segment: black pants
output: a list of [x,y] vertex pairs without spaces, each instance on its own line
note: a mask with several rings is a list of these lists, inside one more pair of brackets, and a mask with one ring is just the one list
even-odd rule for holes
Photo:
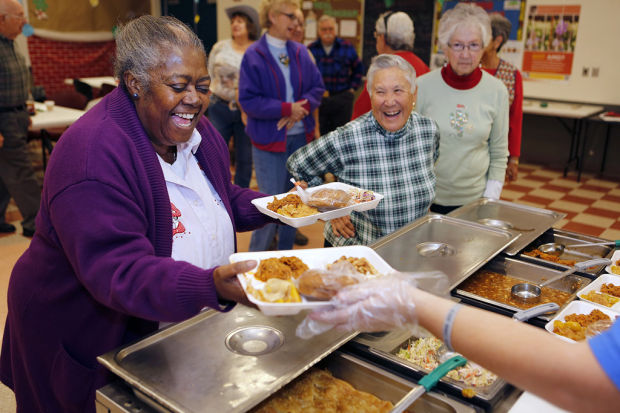
[[460,205],[458,206],[445,206],[433,203],[430,207],[430,211],[436,213],[443,214],[447,214],[460,207]]
[[320,132],[322,136],[345,124],[351,120],[354,98],[354,94],[348,90],[332,96],[323,98],[319,107],[319,116]]

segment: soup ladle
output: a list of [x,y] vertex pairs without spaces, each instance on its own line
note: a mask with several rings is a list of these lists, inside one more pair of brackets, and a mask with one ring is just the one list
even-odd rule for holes
[[567,245],[559,243],[547,243],[540,245],[537,249],[542,252],[552,255],[559,256],[563,253],[566,248],[572,249],[573,248],[577,248],[595,246],[604,246],[611,245],[616,248],[620,248],[620,240],[615,240],[615,241],[588,243],[575,244]]
[[515,298],[528,302],[538,301],[540,299],[542,288],[579,270],[583,270],[592,266],[605,265],[609,265],[612,261],[606,258],[599,258],[576,263],[573,267],[544,282],[536,284],[528,283],[521,283],[513,285],[511,289],[511,295]]

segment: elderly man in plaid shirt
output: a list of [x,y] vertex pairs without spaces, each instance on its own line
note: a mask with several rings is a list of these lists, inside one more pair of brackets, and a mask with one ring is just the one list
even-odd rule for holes
[[435,180],[434,166],[439,154],[439,129],[434,121],[413,111],[416,98],[415,71],[411,65],[401,57],[393,54],[384,54],[373,58],[368,74],[367,88],[371,98],[372,110],[346,125],[299,149],[290,156],[287,162],[287,168],[296,179],[307,182],[310,186],[322,183],[319,177],[330,170],[341,182],[383,194],[384,198],[375,209],[362,212],[352,212],[350,216],[332,220],[325,225],[325,246],[366,245],[425,215],[435,196]]
[[326,88],[319,110],[319,118],[320,134],[324,135],[347,123],[351,118],[354,99],[354,91],[361,86],[364,73],[364,67],[351,43],[336,36],[336,18],[324,14],[318,20],[318,31],[319,39],[311,43],[308,47],[315,59]]
[[22,216],[23,236],[32,237],[35,231],[35,218],[39,208],[41,192],[27,149],[27,133],[30,120],[25,103],[28,97],[30,82],[29,71],[23,56],[17,52],[14,40],[21,32],[26,20],[23,8],[17,0],[0,0],[0,141],[4,141],[0,148],[0,233],[7,233],[16,231],[15,225],[5,222],[5,213],[11,197],[13,197]]

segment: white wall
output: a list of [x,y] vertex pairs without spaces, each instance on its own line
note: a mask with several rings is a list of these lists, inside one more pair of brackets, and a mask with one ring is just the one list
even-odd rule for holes
[[[613,105],[620,105],[620,25],[617,21],[620,17],[620,0],[527,0],[527,9],[533,5],[581,5],[581,11],[573,64],[572,73],[568,81],[554,80],[529,80],[524,82],[524,97]],[[592,68],[600,68],[598,77],[591,77]],[[581,75],[584,67],[590,68],[587,77]]]

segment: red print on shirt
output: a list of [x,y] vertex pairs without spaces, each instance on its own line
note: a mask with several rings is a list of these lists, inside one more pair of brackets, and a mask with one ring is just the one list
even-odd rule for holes
[[173,231],[172,234],[173,235],[185,233],[185,228],[181,221],[180,223],[181,212],[171,201]]

